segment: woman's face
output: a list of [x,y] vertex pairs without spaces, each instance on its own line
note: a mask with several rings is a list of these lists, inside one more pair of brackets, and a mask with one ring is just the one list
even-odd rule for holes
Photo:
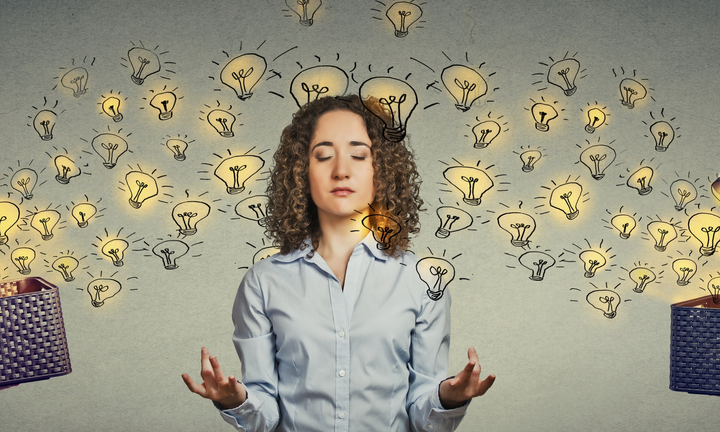
[[343,110],[328,111],[319,117],[310,143],[309,178],[311,197],[317,207],[320,222],[345,219],[352,216],[358,216],[358,211],[366,213],[370,204],[375,200],[374,172],[371,148],[372,144],[367,132],[364,120],[358,115],[352,112]]

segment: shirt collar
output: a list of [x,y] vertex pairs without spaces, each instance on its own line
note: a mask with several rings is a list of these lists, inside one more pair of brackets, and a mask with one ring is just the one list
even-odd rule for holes
[[[272,256],[272,260],[279,262],[291,262],[303,258],[309,261],[313,259],[306,256],[312,251],[312,243],[310,238],[308,238],[303,241],[304,249],[299,248],[292,251],[287,254],[276,254]],[[354,249],[363,248],[371,255],[375,258],[384,261],[389,257],[381,250],[377,247],[377,243],[374,238],[371,231],[369,232]]]

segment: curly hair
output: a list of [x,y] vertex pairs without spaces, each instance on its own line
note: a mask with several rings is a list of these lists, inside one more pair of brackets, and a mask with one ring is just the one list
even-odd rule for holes
[[395,257],[410,246],[410,235],[419,232],[419,215],[423,202],[419,196],[420,180],[412,151],[407,148],[404,142],[393,142],[386,139],[383,134],[385,122],[371,112],[365,105],[373,105],[376,112],[382,113],[382,106],[375,100],[363,100],[357,95],[336,97],[323,97],[304,105],[293,116],[292,122],[283,130],[279,145],[273,157],[274,162],[267,190],[268,202],[265,234],[283,254],[302,247],[306,238],[311,237],[313,249],[317,249],[321,234],[317,209],[310,195],[309,172],[309,148],[316,124],[320,116],[329,111],[344,110],[357,114],[364,120],[371,145],[374,172],[375,200],[371,205],[374,213],[383,214],[398,222],[401,228],[400,233],[390,238],[384,252]]

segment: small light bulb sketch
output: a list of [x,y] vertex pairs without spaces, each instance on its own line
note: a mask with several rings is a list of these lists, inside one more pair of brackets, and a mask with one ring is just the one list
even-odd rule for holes
[[712,213],[702,212],[692,215],[688,221],[688,228],[691,233],[701,244],[700,253],[704,256],[710,256],[714,254],[720,242],[720,217]]
[[656,276],[654,272],[647,268],[643,267],[637,267],[629,272],[629,277],[635,284],[633,291],[637,293],[643,293],[647,286],[655,280]]
[[659,252],[664,252],[666,249],[668,244],[678,237],[678,235],[676,227],[670,223],[662,221],[653,221],[648,224],[647,228],[648,232],[653,238],[655,242],[655,249]]
[[562,184],[553,189],[549,202],[550,206],[563,212],[568,220],[574,220],[579,214],[579,209],[578,207],[579,201],[582,195],[583,188],[579,183],[573,182],[569,182]]
[[89,73],[84,67],[77,67],[65,73],[61,79],[61,84],[72,91],[75,98],[78,98],[86,93]]
[[160,71],[161,65],[159,58],[154,52],[142,47],[133,47],[127,52],[128,60],[132,67],[133,71],[131,79],[136,85],[142,85],[147,77]]
[[634,108],[636,103],[647,95],[647,90],[645,86],[634,79],[626,78],[621,81],[619,86],[622,105],[630,109]]
[[619,236],[623,239],[628,239],[635,228],[637,224],[637,222],[634,217],[628,214],[619,214],[614,216],[611,220],[611,225],[619,232]]
[[520,158],[523,164],[522,167],[522,171],[527,173],[533,171],[537,162],[541,159],[542,155],[540,151],[535,149],[531,149],[524,152],[520,154]]
[[129,246],[128,242],[123,239],[115,239],[105,242],[101,248],[101,252],[106,256],[111,259],[114,266],[119,267],[124,266],[124,255]]
[[583,264],[585,272],[584,275],[587,278],[593,278],[598,270],[606,265],[607,260],[603,254],[594,250],[586,250],[580,253],[579,257]]
[[102,133],[93,138],[91,145],[92,145],[93,149],[103,160],[103,164],[107,169],[111,169],[116,166],[118,160],[128,149],[128,144],[126,140],[117,135],[109,133]]
[[0,201],[0,246],[5,244],[9,241],[8,232],[18,221],[20,217],[20,209],[16,204],[6,201]]
[[713,301],[716,304],[720,304],[720,277],[715,277],[709,281],[707,285],[707,289],[710,293]]
[[101,105],[103,113],[110,117],[114,122],[118,122],[122,120],[123,116],[120,111],[121,101],[118,97],[114,96],[109,96],[104,99]]
[[290,92],[298,106],[298,108],[321,97],[334,96],[341,96],[346,93],[349,83],[349,79],[347,73],[342,69],[338,67],[330,65],[321,65],[304,69],[295,76],[292,81],[290,87]]
[[605,318],[612,319],[616,317],[617,313],[617,309],[621,301],[619,294],[611,290],[593,290],[586,297],[586,301],[594,308],[602,312]]
[[113,279],[103,278],[99,278],[91,281],[88,285],[86,290],[90,296],[92,306],[97,307],[103,306],[108,299],[112,298],[120,292],[123,286],[117,281]]
[[675,202],[675,209],[678,211],[683,211],[688,204],[696,199],[698,195],[697,190],[693,184],[690,181],[682,179],[678,179],[671,184],[670,188],[670,192]]
[[533,118],[535,122],[535,126],[536,130],[543,132],[549,131],[549,122],[558,117],[559,114],[555,108],[551,105],[543,102],[540,102],[533,105],[530,110]]
[[175,206],[171,212],[172,218],[176,225],[178,226],[180,234],[187,236],[197,234],[197,224],[209,215],[211,208],[207,203],[196,201],[185,201]]
[[266,226],[268,201],[268,197],[265,195],[254,195],[240,201],[235,207],[235,213],[239,216],[245,219],[257,222],[262,227]]
[[518,212],[509,212],[500,215],[497,219],[497,224],[511,236],[511,244],[516,247],[523,247],[528,246],[530,239],[536,228],[536,223],[534,218],[526,213]]
[[595,132],[597,128],[605,124],[606,118],[605,112],[601,109],[596,107],[588,110],[587,112],[588,122],[585,127],[585,131],[591,134]]
[[686,258],[680,258],[673,261],[672,266],[673,271],[677,274],[677,280],[676,282],[678,286],[685,286],[689,284],[692,277],[696,274],[697,270],[697,264],[694,259]]
[[314,15],[322,4],[322,0],[285,0],[286,4],[291,11],[295,13],[299,19],[300,24],[307,27],[312,26],[314,18]]
[[22,194],[23,198],[29,200],[33,198],[33,191],[38,182],[38,176],[35,170],[28,168],[22,168],[14,173],[11,179],[11,187]]
[[528,279],[535,281],[542,281],[547,270],[556,264],[556,260],[548,254],[538,251],[527,251],[517,259],[521,265],[531,271],[531,275]]
[[160,243],[153,248],[151,251],[163,261],[163,265],[166,270],[173,270],[178,268],[177,260],[187,254],[189,250],[189,246],[185,243],[179,240],[168,240]]
[[83,228],[87,227],[91,218],[96,215],[97,211],[97,207],[95,205],[86,202],[75,205],[71,211],[72,216],[76,220],[78,227]]
[[236,116],[226,110],[216,109],[209,112],[207,116],[207,121],[216,131],[219,135],[225,138],[230,138],[234,136],[233,126],[236,120]]
[[444,178],[457,189],[463,193],[463,202],[469,205],[476,206],[480,205],[482,196],[490,189],[494,186],[494,183],[487,173],[479,168],[463,166],[457,166],[446,169],[443,173]]
[[265,162],[262,158],[252,155],[239,155],[229,157],[223,160],[214,171],[214,175],[225,183],[226,187],[226,192],[231,195],[242,193],[245,189],[245,183],[263,167]]
[[580,156],[580,161],[589,169],[592,176],[595,180],[601,180],[605,175],[605,171],[614,161],[616,157],[616,153],[614,149],[606,145],[594,145],[584,150]]
[[186,141],[176,138],[166,140],[166,146],[173,154],[174,159],[178,161],[184,161],[186,158],[185,151],[187,150],[188,144]]
[[173,91],[165,91],[157,94],[150,100],[149,104],[159,112],[158,117],[162,121],[171,119],[173,115],[173,109],[174,109],[178,99],[176,95]]
[[19,273],[23,275],[27,275],[31,273],[31,269],[30,265],[36,257],[36,253],[34,249],[27,247],[18,247],[11,252],[11,259],[13,263],[17,268]]
[[463,65],[455,64],[444,68],[440,76],[444,86],[456,101],[455,107],[460,111],[465,112],[469,110],[475,101],[486,94],[488,89],[487,83],[480,73],[473,69]]
[[451,263],[439,257],[427,257],[419,260],[416,265],[416,270],[421,280],[428,286],[427,293],[430,299],[437,301],[443,296],[445,291],[455,276],[455,270]]
[[244,101],[252,97],[254,88],[264,75],[267,67],[266,59],[258,54],[248,53],[236,57],[229,61],[222,70],[220,74],[220,81],[227,86],[234,90],[239,99]]
[[399,1],[392,4],[387,10],[386,15],[393,25],[395,30],[394,35],[399,38],[402,38],[408,35],[409,28],[419,20],[423,13],[422,9],[416,4],[406,1]]
[[383,214],[372,214],[363,218],[361,222],[363,226],[371,231],[374,239],[379,250],[389,250],[393,238],[397,236],[402,230],[402,226],[398,221],[391,217]]
[[391,77],[373,77],[362,83],[359,89],[359,93],[365,107],[385,123],[384,135],[386,139],[395,142],[403,140],[405,136],[407,123],[418,101],[416,91],[407,82]]
[[641,196],[648,195],[653,189],[650,183],[654,174],[654,170],[648,166],[643,166],[636,171],[628,178],[627,182],[627,186],[636,189]]
[[39,211],[33,214],[30,225],[41,234],[41,238],[46,241],[52,239],[54,235],[53,231],[60,220],[61,215],[58,211],[50,209]]
[[656,144],[655,149],[660,152],[666,151],[669,146],[673,141],[675,137],[675,133],[673,128],[668,122],[664,121],[659,121],[650,126],[650,132],[654,139]]
[[54,163],[57,173],[55,177],[56,181],[61,184],[68,184],[72,178],[79,176],[82,173],[80,168],[76,165],[74,161],[65,155],[59,155],[54,159]]
[[273,246],[270,246],[259,249],[253,256],[252,263],[254,264],[262,260],[270,257],[280,252],[280,248]]
[[57,120],[57,114],[50,110],[41,110],[35,115],[33,122],[33,126],[35,130],[43,141],[48,141],[53,139],[53,130],[56,124]]
[[436,211],[436,213],[440,222],[439,226],[435,233],[435,236],[443,239],[449,237],[451,233],[463,230],[471,226],[473,222],[473,217],[468,213],[460,208],[449,206],[440,206]]
[[63,278],[66,282],[71,282],[75,279],[71,272],[76,270],[79,265],[79,261],[75,258],[71,256],[67,255],[59,258],[54,261],[52,265],[52,268],[61,274]]
[[576,92],[577,88],[575,84],[575,81],[580,70],[580,64],[575,58],[566,58],[553,64],[549,69],[547,77],[547,82],[560,88],[566,96],[571,96]]
[[490,120],[479,123],[472,129],[475,139],[474,148],[479,149],[485,148],[501,133],[501,127],[497,122]]
[[126,176],[126,183],[130,193],[130,197],[128,201],[132,208],[139,209],[146,200],[157,195],[158,193],[158,188],[157,183],[154,177],[146,173],[139,171],[130,171]]

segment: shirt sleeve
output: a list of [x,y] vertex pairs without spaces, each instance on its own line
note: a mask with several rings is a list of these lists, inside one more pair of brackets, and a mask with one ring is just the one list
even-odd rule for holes
[[278,375],[275,357],[275,336],[272,330],[272,325],[265,312],[264,301],[259,282],[252,267],[246,274],[241,283],[234,304],[232,316],[235,327],[233,335],[233,342],[241,362],[243,383],[247,390],[248,397],[245,402],[236,408],[220,411],[222,418],[240,431],[269,432],[276,429],[279,419],[279,409],[277,391]]

